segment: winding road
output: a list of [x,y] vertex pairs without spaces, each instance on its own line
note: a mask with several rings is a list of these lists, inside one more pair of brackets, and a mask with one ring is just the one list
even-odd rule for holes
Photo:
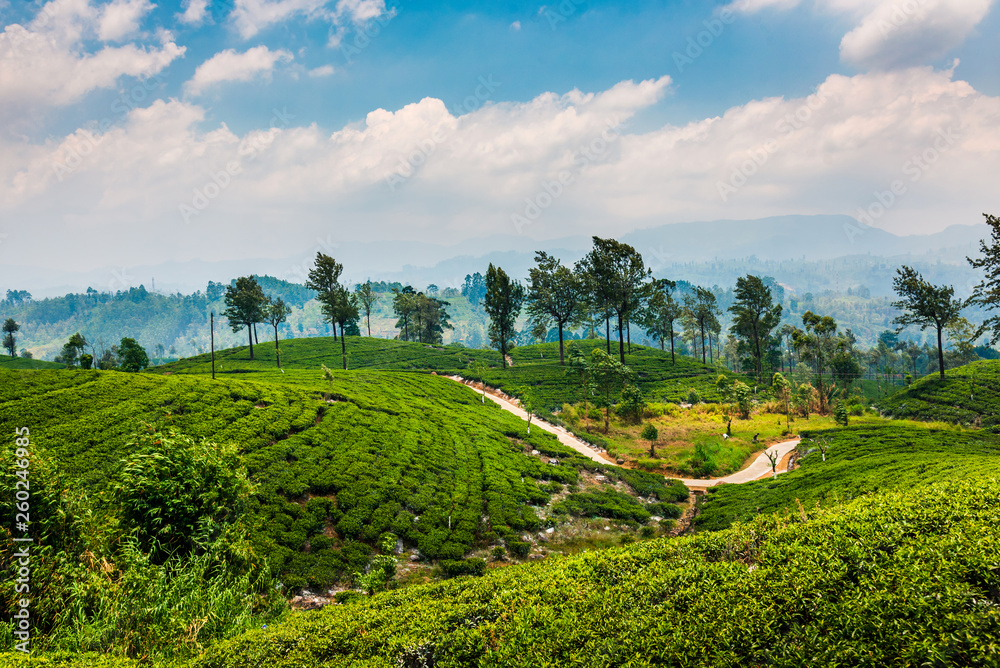
[[[771,445],[747,467],[735,473],[723,477],[711,479],[678,479],[690,488],[705,488],[725,483],[739,484],[757,480],[771,473],[771,464],[767,452],[776,452],[779,462],[798,445],[801,439],[794,439]],[[534,416],[532,420],[532,424],[556,436],[561,443],[595,461],[608,466],[619,466],[618,464],[600,453],[587,443],[577,438],[563,428],[551,424]],[[498,396],[493,389],[486,391],[485,396],[505,410],[525,420],[529,419],[527,413],[519,406],[505,396]],[[459,376],[445,376],[455,381],[480,391],[482,386]]]

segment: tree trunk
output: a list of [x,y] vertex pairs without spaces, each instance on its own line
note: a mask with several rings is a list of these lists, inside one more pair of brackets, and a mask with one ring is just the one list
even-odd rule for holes
[[628,353],[631,354],[630,330],[630,320],[626,318],[626,333],[628,348]]
[[371,337],[370,317],[370,313],[369,312],[366,316],[367,327],[368,331],[368,336]]
[[674,338],[674,332],[671,326],[671,333],[670,331],[671,341],[671,355],[672,365],[676,367],[675,353]]
[[606,331],[607,351],[608,356],[611,354],[610,341],[610,318],[606,316]]
[[619,314],[618,319],[618,327],[619,349],[620,360],[621,364],[625,365],[625,352],[623,334],[623,319]]
[[256,323],[253,323],[253,328],[254,342],[259,345],[259,340],[256,328]]
[[253,346],[253,334],[252,329],[250,324],[248,324],[248,337],[249,341],[250,359],[252,360],[254,359]]
[[341,323],[340,339],[342,346],[342,365],[344,370],[347,370],[348,367],[346,355],[346,338],[344,334],[343,323]]
[[753,331],[756,355],[755,362],[758,383],[762,378],[762,359],[760,346],[760,342],[757,330],[757,325],[755,321],[753,324]]
[[707,364],[707,358],[705,346],[705,337],[704,326],[703,322],[700,326],[701,342],[702,348],[703,364]]
[[939,371],[940,377],[943,381],[945,378],[945,369],[943,353],[942,338],[942,325],[938,325],[937,328],[938,353],[939,363]]
[[564,365],[564,345],[563,328],[563,324],[559,322],[559,343],[560,361],[560,365]]
[[274,326],[275,341],[276,355],[276,359],[278,368],[280,368],[280,353],[278,337],[278,328],[276,323]]

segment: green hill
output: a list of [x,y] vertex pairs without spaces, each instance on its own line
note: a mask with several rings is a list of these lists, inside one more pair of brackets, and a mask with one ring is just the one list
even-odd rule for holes
[[40,360],[20,358],[12,358],[8,356],[2,356],[0,359],[0,369],[27,370],[50,369],[66,369],[64,364]]
[[[563,404],[583,401],[576,374],[568,367],[559,365],[557,342],[518,347],[509,354],[514,365],[503,371],[498,352],[449,346],[438,346],[365,337],[348,337],[348,365],[350,369],[432,371],[441,374],[456,374],[479,380],[469,364],[475,360],[489,367],[482,377],[487,383],[513,396],[522,396],[530,390],[543,411],[554,411]],[[694,388],[706,401],[718,399],[714,381],[720,373],[728,373],[690,358],[678,355],[673,365],[669,352],[633,344],[631,353],[626,355],[626,364],[637,374],[637,383],[649,400],[679,402]],[[342,367],[341,345],[332,338],[311,338],[281,341],[281,365],[286,369],[318,369],[322,363],[337,370]],[[255,360],[249,360],[248,346],[216,352],[216,372],[221,374],[260,372],[272,375],[277,373],[274,346],[273,342],[255,346]],[[211,373],[210,355],[200,355],[151,369],[157,373]],[[594,348],[607,345],[603,340],[568,341],[567,350],[576,349],[588,356]]]
[[1000,361],[991,360],[976,362],[946,371],[946,377],[942,380],[937,374],[920,379],[905,390],[898,392],[881,402],[879,406],[883,413],[896,418],[929,421],[937,421],[994,428],[1000,426]]
[[[760,514],[798,512],[800,507],[811,508],[817,504],[828,505],[885,490],[903,489],[933,481],[960,480],[995,476],[1000,467],[1000,437],[984,431],[934,428],[920,424],[896,422],[806,433],[797,451],[804,454],[799,468],[778,477],[740,485],[724,485],[711,488],[696,521],[699,530],[716,530],[725,528],[738,521],[747,521]],[[817,442],[821,439],[829,444],[825,462]]]
[[[316,373],[291,370],[284,376],[287,384],[257,383],[230,376],[213,382],[210,378],[86,371],[23,373],[0,372],[0,428],[8,431],[29,424],[35,444],[51,456],[78,488],[100,490],[114,477],[137,434],[148,424],[195,437],[236,444],[251,477],[261,485],[251,510],[263,528],[260,543],[273,568],[290,587],[334,583],[366,563],[371,544],[384,532],[393,532],[429,559],[460,558],[474,547],[540,528],[554,489],[549,482],[576,486],[581,472],[603,468],[536,428],[527,436],[525,423],[455,382],[427,375],[384,372],[340,372],[327,384]],[[679,496],[660,476],[609,468],[603,473],[632,487],[635,494],[671,501]],[[560,459],[562,466],[551,466],[531,452]],[[332,539],[317,542],[318,534]]]
[[494,571],[479,579],[465,579],[382,594],[370,600],[325,608],[320,613],[294,614],[284,623],[251,632],[215,647],[194,663],[199,668],[331,666],[746,666],[848,665],[853,666],[994,665],[1000,633],[1000,578],[996,558],[1000,551],[1000,485],[995,480],[953,483],[868,497],[835,509],[785,517],[772,515],[724,531],[671,540],[656,540],[622,548]]

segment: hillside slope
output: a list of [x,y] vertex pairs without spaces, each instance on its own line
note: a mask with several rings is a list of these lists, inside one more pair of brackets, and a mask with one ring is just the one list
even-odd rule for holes
[[688,496],[683,487],[670,485],[659,475],[601,467],[537,428],[528,435],[526,424],[453,381],[428,375],[372,371],[335,373],[332,381],[322,381],[316,372],[292,371],[282,375],[286,384],[249,382],[244,375],[215,380],[201,376],[165,376],[88,371],[0,372],[0,431],[29,426],[36,449],[52,458],[78,491],[97,494],[115,479],[136,435],[151,426],[238,446],[242,461],[260,488],[249,509],[259,527],[255,540],[260,553],[289,587],[330,584],[365,566],[372,546],[383,533],[392,532],[429,559],[460,558],[476,545],[489,545],[540,528],[556,489],[579,483],[582,471],[602,471],[609,485],[620,484],[633,495],[628,502],[638,517],[654,516],[634,496],[669,502]]
[[253,631],[215,647],[194,664],[199,668],[334,666],[654,666],[850,665],[854,666],[995,665],[1000,634],[1000,535],[994,530],[1000,519],[1000,483],[992,481],[954,483],[868,497],[837,509],[784,518],[774,515],[721,532],[664,540],[491,572],[484,576],[388,593],[354,604],[329,607],[316,614],[297,614],[276,627]]
[[928,376],[913,383],[911,387],[896,393],[881,402],[879,406],[885,415],[897,418],[930,421],[938,421],[993,428],[1000,427],[1000,359],[976,362],[946,371],[946,377],[942,380],[938,375]]
[[[800,504],[809,510],[817,504],[828,505],[881,491],[901,489],[934,481],[960,480],[995,476],[1000,468],[1000,437],[979,430],[942,429],[920,424],[896,422],[805,433],[798,449],[802,455],[799,468],[778,477],[741,485],[727,485],[711,488],[695,524],[701,530],[719,530],[739,521],[748,521],[760,514],[799,512]],[[820,440],[829,444],[825,462],[819,447]]]
[[[566,403],[580,402],[583,396],[577,374],[570,367],[559,365],[558,343],[549,343],[518,347],[509,352],[513,365],[503,370],[498,352],[449,346],[438,346],[365,337],[348,337],[348,365],[350,369],[432,371],[442,374],[457,374],[475,380],[482,380],[512,396],[521,396],[530,391],[542,410],[551,411]],[[730,373],[678,354],[674,365],[669,352],[633,344],[631,353],[626,355],[626,364],[636,373],[638,386],[650,400],[680,402],[693,388],[707,401],[719,399],[714,383],[720,373]],[[286,369],[319,369],[321,364],[339,370],[342,366],[341,344],[330,337],[288,340],[280,342],[282,367]],[[278,374],[273,343],[255,346],[255,360],[250,361],[248,346],[216,351],[216,374],[251,373]],[[210,355],[200,355],[151,369],[152,373],[211,373]],[[594,348],[607,346],[603,339],[566,342],[567,351],[576,350],[588,357]],[[472,368],[473,361],[488,367],[481,378]],[[617,344],[612,342],[612,353],[617,354]]]

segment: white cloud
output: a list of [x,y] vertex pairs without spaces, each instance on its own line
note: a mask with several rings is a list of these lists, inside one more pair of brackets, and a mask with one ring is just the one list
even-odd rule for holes
[[[133,111],[123,125],[94,140],[82,130],[48,144],[0,144],[0,216],[42,222],[70,243],[100,234],[131,235],[164,253],[185,253],[186,231],[196,230],[205,243],[223,243],[237,256],[258,256],[262,237],[271,255],[292,255],[313,238],[335,232],[344,237],[415,239],[432,232],[458,239],[516,232],[511,217],[568,174],[567,186],[523,232],[538,238],[575,234],[620,234],[632,228],[671,222],[808,213],[854,213],[899,181],[907,190],[877,223],[896,232],[934,231],[957,222],[979,222],[981,211],[1000,210],[994,175],[1000,172],[1000,98],[983,95],[949,71],[916,68],[827,78],[807,99],[768,98],[733,107],[720,116],[630,135],[626,121],[669,93],[670,79],[622,83],[600,93],[543,94],[528,102],[489,104],[454,116],[439,99],[428,98],[394,111],[374,109],[364,121],[327,133],[315,125],[301,126],[278,109],[270,128],[237,136],[224,125],[202,132],[205,114],[199,106],[174,100]],[[185,225],[179,212],[212,182],[210,201]],[[404,172],[403,182],[393,189],[387,177]],[[72,161],[78,166],[58,174],[54,166]],[[735,190],[720,197],[720,184],[735,184]],[[71,227],[65,223],[69,211],[79,216]],[[942,152],[941,131],[952,138]]]
[[310,17],[323,14],[329,0],[236,0],[234,9],[230,15],[239,34],[245,39],[252,37],[261,30],[272,24],[282,22],[298,14]]
[[103,41],[121,41],[135,34],[139,30],[142,20],[155,6],[148,0],[114,0],[102,9],[98,27],[98,37]]
[[509,28],[513,31],[520,31],[522,26],[520,21],[514,21],[514,22],[510,24]]
[[[99,37],[102,30],[107,37],[126,34],[135,24],[123,19],[126,12],[120,5],[108,5],[102,14],[86,0],[55,0],[42,7],[33,21],[26,27],[16,24],[6,26],[0,36],[0,91],[0,107],[33,105],[38,103],[59,106],[75,103],[92,90],[113,87],[122,76],[146,77],[159,73],[174,60],[184,55],[185,48],[165,40],[159,48],[138,46],[130,44],[117,47],[107,46],[93,53],[86,52],[82,45],[85,40]],[[137,7],[143,3],[131,3]]]
[[335,69],[333,65],[328,64],[309,70],[307,74],[311,77],[324,77],[332,75],[335,71]]
[[[934,62],[962,43],[989,12],[996,0],[815,0],[816,7],[828,13],[845,14],[857,24],[841,41],[841,59],[848,63],[865,68],[882,69],[906,67]],[[737,0],[726,7],[731,10],[745,13],[754,13],[766,8],[789,9],[799,6],[801,0]]]
[[735,0],[724,8],[734,11],[749,13],[754,13],[766,9],[788,9],[796,7],[800,4],[800,0]]
[[952,49],[960,45],[989,12],[994,0],[893,0],[878,3],[841,42],[841,56],[847,62],[861,66],[881,68],[898,67],[931,62],[940,58]]
[[201,24],[206,19],[209,0],[186,0],[183,13],[178,15],[178,20],[186,24],[196,26]]
[[191,80],[185,84],[185,88],[190,94],[199,95],[207,88],[215,84],[228,81],[249,81],[256,78],[269,76],[277,62],[287,62],[293,59],[292,54],[286,50],[272,51],[262,45],[240,53],[232,49],[224,50],[198,66]]
[[[346,23],[360,25],[391,12],[387,12],[385,0],[338,0],[332,8],[333,0],[236,0],[231,17],[238,32],[244,39],[248,39],[272,24],[283,22],[295,16],[303,16],[307,19],[322,18],[339,28]],[[331,37],[331,42],[338,44],[343,33],[336,29]]]
[[351,21],[357,24],[362,24],[366,22],[379,17],[386,13],[386,8],[384,0],[338,0],[336,7],[337,16],[346,17]]

